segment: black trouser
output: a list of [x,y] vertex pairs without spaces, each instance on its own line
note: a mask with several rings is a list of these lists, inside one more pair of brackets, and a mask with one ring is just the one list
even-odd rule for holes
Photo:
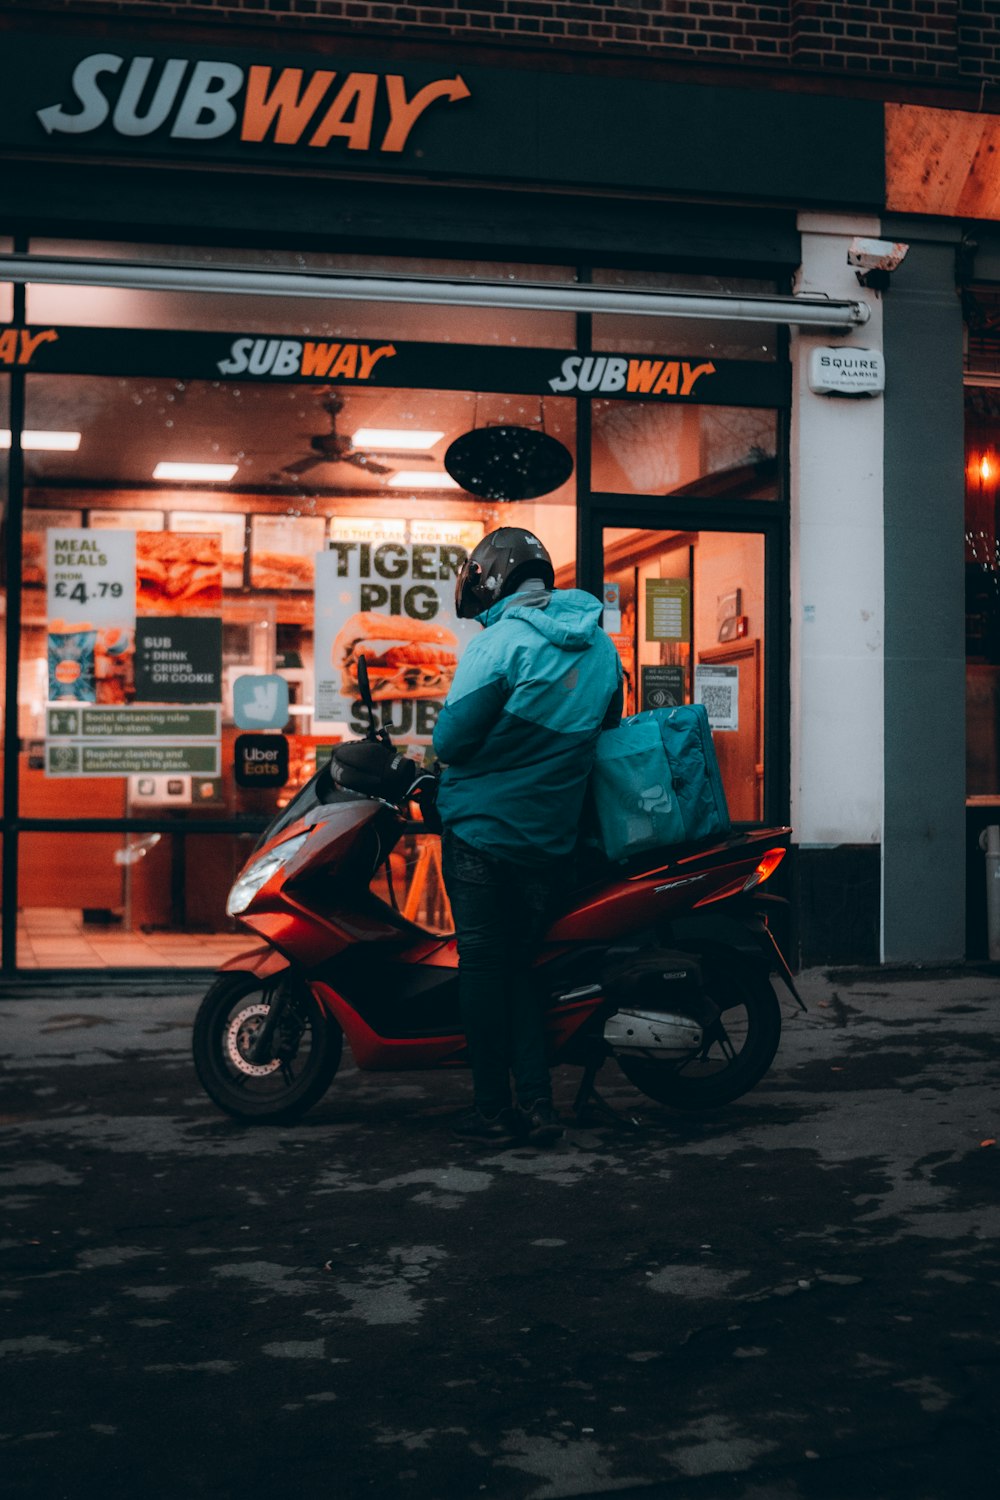
[[529,968],[546,926],[549,903],[562,864],[533,867],[495,858],[467,844],[447,828],[443,836],[443,873],[455,924],[459,958],[459,997],[472,1070],[475,1105],[490,1117],[511,1104],[511,1073],[519,1103],[526,1106],[551,1097],[542,1011]]

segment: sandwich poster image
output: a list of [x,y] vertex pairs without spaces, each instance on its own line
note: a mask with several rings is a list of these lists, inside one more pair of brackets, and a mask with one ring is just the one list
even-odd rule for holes
[[396,739],[413,743],[429,743],[439,711],[448,693],[461,652],[480,627],[473,621],[458,621],[454,609],[455,579],[468,553],[460,544],[417,544],[340,541],[316,557],[315,620],[315,718],[318,723],[342,726],[351,735],[367,730],[367,717],[359,705],[358,661],[364,655],[378,720]]
[[199,535],[170,532],[141,532],[135,533],[135,569],[136,611],[141,616],[222,616],[223,567],[221,539],[218,534]]

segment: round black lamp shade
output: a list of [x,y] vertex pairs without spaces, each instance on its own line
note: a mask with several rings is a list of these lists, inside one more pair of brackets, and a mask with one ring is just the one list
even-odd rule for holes
[[481,427],[462,435],[449,446],[444,458],[444,468],[466,492],[485,499],[518,501],[533,499],[552,492],[568,480],[573,470],[573,458],[561,442],[537,429],[511,425]]

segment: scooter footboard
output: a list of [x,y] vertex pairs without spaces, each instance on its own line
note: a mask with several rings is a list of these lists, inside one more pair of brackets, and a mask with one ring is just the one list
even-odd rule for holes
[[366,1071],[425,1069],[439,1066],[464,1064],[466,1060],[466,1043],[464,1035],[455,1033],[414,1035],[409,1037],[385,1037],[376,1032],[342,996],[325,981],[310,980],[310,987],[319,1004],[337,1021],[348,1041],[357,1066]]

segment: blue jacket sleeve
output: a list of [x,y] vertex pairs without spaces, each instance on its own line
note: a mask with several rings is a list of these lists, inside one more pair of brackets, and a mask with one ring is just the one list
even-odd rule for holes
[[510,689],[502,663],[495,661],[476,661],[477,653],[471,650],[460,660],[449,694],[436,723],[433,733],[433,745],[436,755],[446,764],[459,764],[472,758],[482,746],[502,714]]

